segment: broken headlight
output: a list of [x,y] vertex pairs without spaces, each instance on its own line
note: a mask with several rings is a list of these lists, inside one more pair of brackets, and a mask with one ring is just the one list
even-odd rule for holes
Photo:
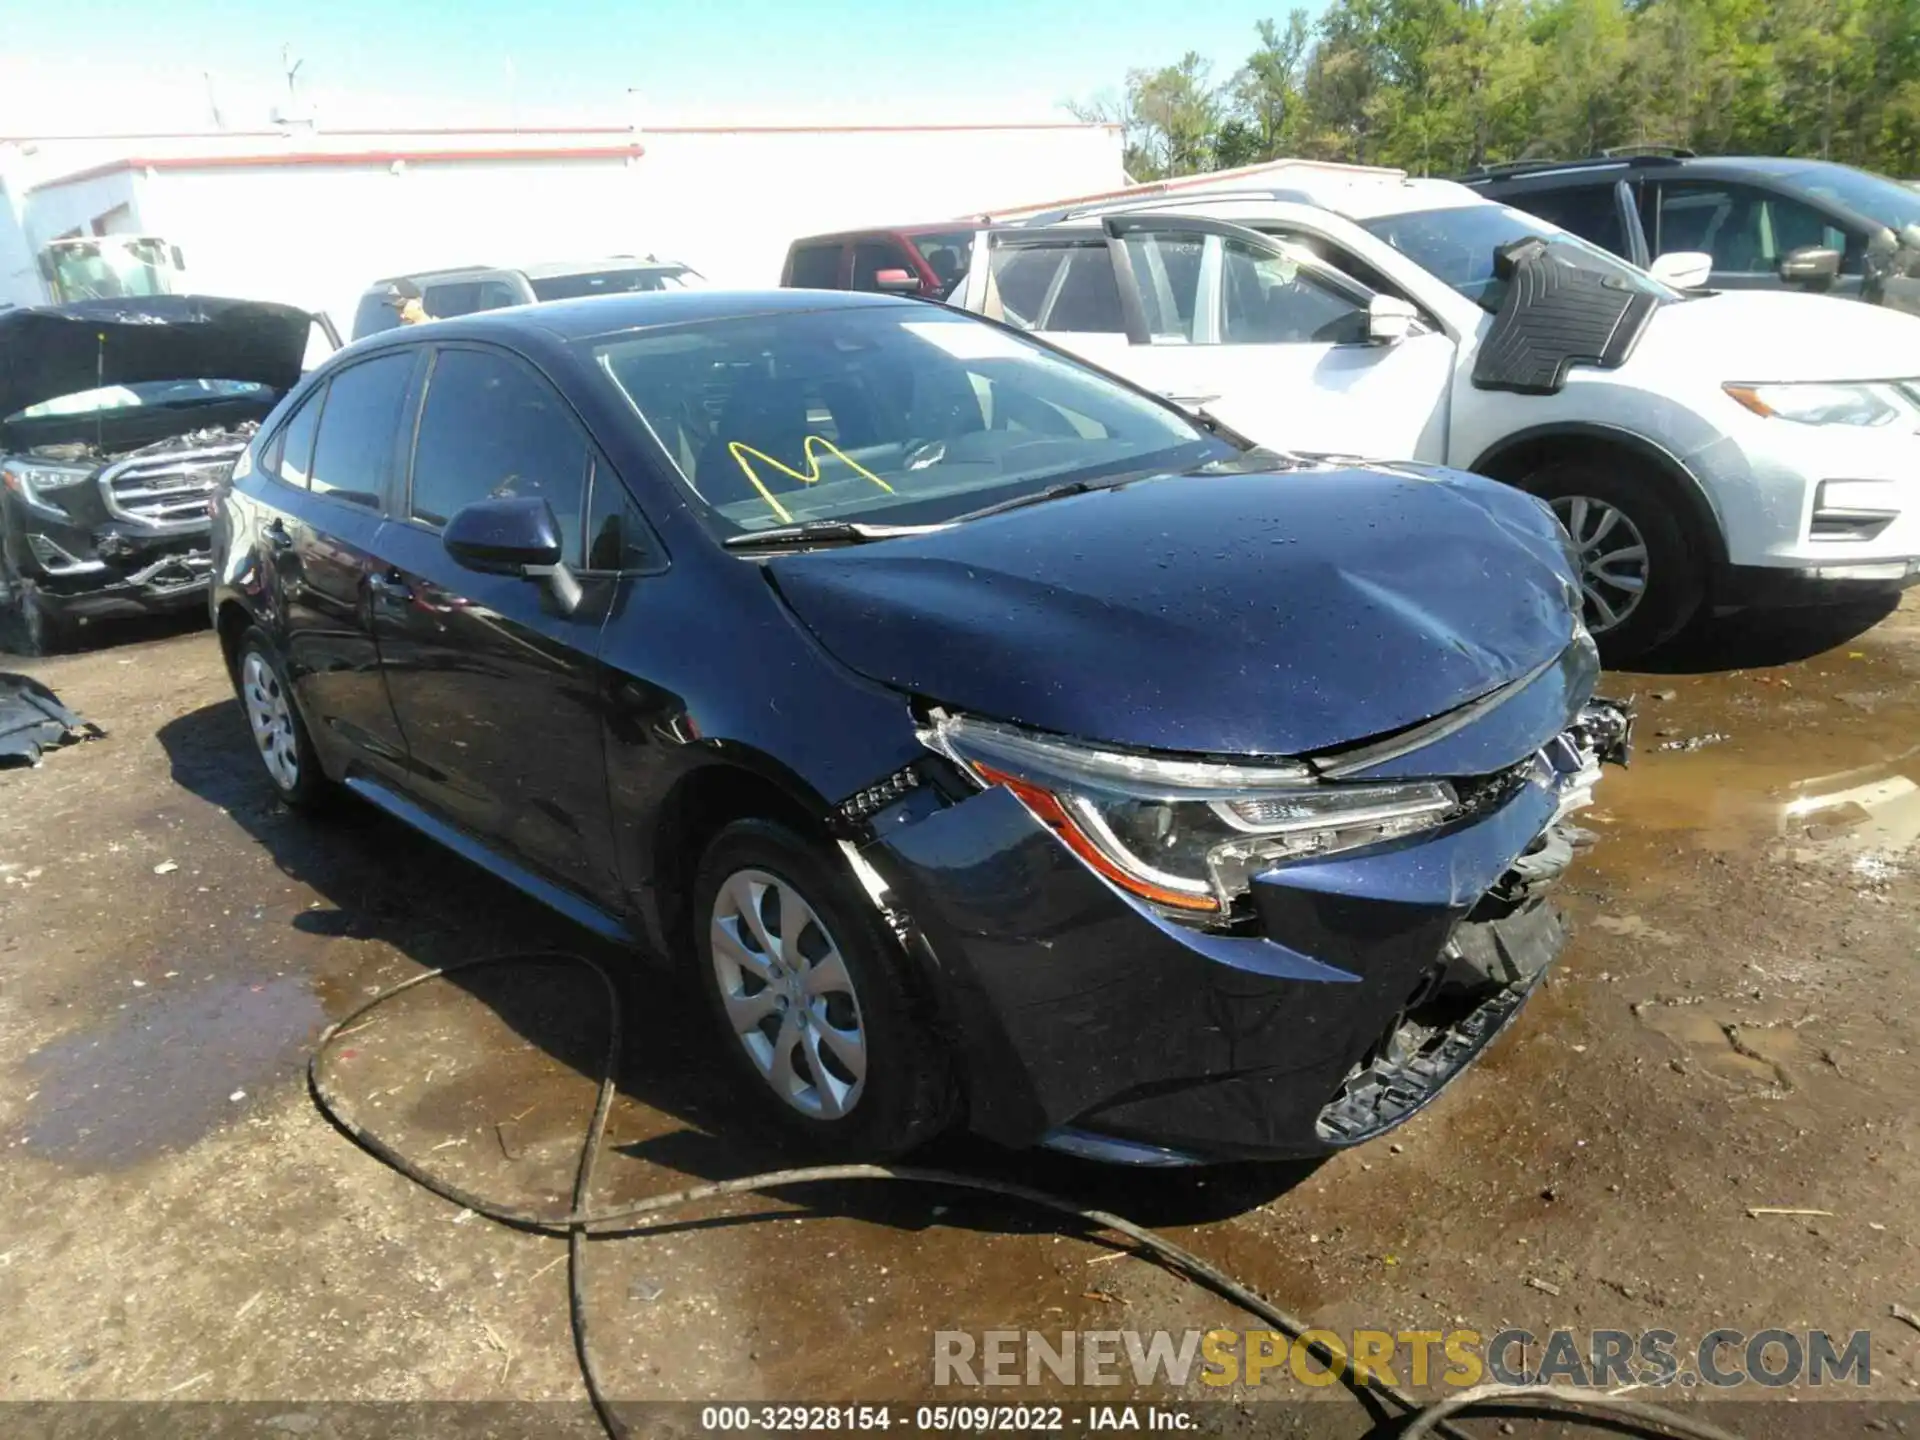
[[1094,747],[993,722],[938,715],[921,737],[984,786],[1004,785],[1086,863],[1111,882],[1157,905],[1192,915],[1221,914],[1246,892],[1254,876],[1285,861],[1366,846],[1438,826],[1461,809],[1454,789],[1446,782],[1336,783],[1317,780],[1306,766],[1282,762],[1249,764],[1175,759]]
[[1795,382],[1753,385],[1727,384],[1722,387],[1731,398],[1762,418],[1777,418],[1807,425],[1840,425],[1869,428],[1900,422],[1912,425],[1920,408],[1909,385],[1897,382],[1832,384]]
[[94,468],[40,463],[12,458],[0,465],[0,484],[20,495],[27,503],[39,509],[65,517],[68,513],[60,500],[64,492],[92,480]]

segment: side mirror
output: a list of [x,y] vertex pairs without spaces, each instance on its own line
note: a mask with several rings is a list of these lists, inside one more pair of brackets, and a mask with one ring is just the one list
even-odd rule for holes
[[1837,278],[1842,257],[1836,249],[1820,246],[1806,246],[1791,251],[1780,260],[1779,275],[1783,282],[1804,285],[1814,288],[1824,288]]
[[1649,275],[1677,289],[1693,289],[1705,286],[1710,278],[1713,263],[1712,256],[1706,252],[1677,251],[1664,253],[1655,259],[1649,267]]
[[893,293],[918,294],[921,288],[921,282],[915,274],[908,270],[900,268],[891,268],[878,270],[875,275],[875,285],[878,290],[885,293]]
[[542,498],[515,497],[478,501],[459,510],[447,521],[442,538],[445,549],[463,567],[484,573],[520,575],[557,566],[563,558],[563,537],[549,502]]
[[1376,345],[1392,345],[1406,338],[1418,321],[1418,310],[1410,302],[1394,296],[1374,295],[1370,301],[1367,314],[1367,338],[1369,343]]

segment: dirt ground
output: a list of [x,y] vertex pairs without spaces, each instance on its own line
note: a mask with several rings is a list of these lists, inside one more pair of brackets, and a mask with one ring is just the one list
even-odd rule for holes
[[[1711,1329],[1872,1330],[1870,1409],[1829,1404],[1831,1392],[1741,1390],[1715,1417],[1751,1436],[1920,1430],[1920,1330],[1891,1314],[1920,1308],[1920,967],[1920,595],[1889,616],[1737,617],[1711,627],[1660,673],[1609,676],[1608,693],[1638,693],[1644,720],[1633,769],[1610,774],[1586,823],[1601,837],[1565,882],[1576,937],[1553,979],[1481,1064],[1396,1136],[1313,1166],[1141,1175],[946,1141],[925,1162],[1021,1178],[1160,1226],[1288,1308],[1334,1329]],[[569,1336],[564,1242],[502,1228],[432,1196],[356,1149],[314,1110],[302,1068],[319,1027],[418,968],[496,949],[587,946],[582,934],[379,815],[354,811],[320,824],[280,809],[258,768],[210,635],[181,625],[118,628],[72,656],[0,664],[41,678],[110,734],[0,775],[0,1398],[11,1401],[261,1401],[259,1433],[324,1433],[324,1401],[556,1401],[539,1423],[593,1433]],[[965,1401],[931,1385],[933,1331],[1154,1329],[1253,1323],[1165,1273],[1007,1206],[918,1188],[841,1186],[719,1205],[697,1222],[588,1246],[586,1306],[609,1388],[634,1399]],[[343,1042],[335,1075],[361,1120],[450,1179],[506,1201],[564,1208],[603,1038],[604,1002],[585,971],[505,971],[415,990]],[[629,976],[627,1049],[596,1201],[607,1204],[776,1163],[742,1135],[706,1056],[704,1020],[671,972],[613,955]],[[1366,1417],[1344,1396],[1271,1379],[1262,1388],[1184,1393],[1328,1436],[1360,1434]],[[10,1434],[73,1413],[0,1409]]]

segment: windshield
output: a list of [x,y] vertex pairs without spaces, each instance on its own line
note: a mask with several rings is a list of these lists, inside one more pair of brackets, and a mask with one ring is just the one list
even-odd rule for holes
[[629,267],[530,279],[531,288],[540,302],[610,294],[688,289],[697,285],[700,277],[687,267],[656,267],[643,268]]
[[1064,357],[980,321],[928,306],[891,305],[763,315],[666,329],[592,344],[597,364],[652,429],[710,522],[723,536],[818,520],[934,524],[1047,485],[1148,471],[1177,470],[1238,453],[1176,412]]
[[51,279],[56,299],[63,301],[105,298],[144,297],[171,293],[173,273],[166,244],[156,239],[103,237],[95,240],[55,242],[44,251],[52,267]]
[[1535,236],[1550,241],[1554,260],[1621,280],[1632,289],[1666,300],[1680,300],[1680,294],[1619,258],[1534,217],[1498,204],[1476,204],[1381,216],[1361,222],[1365,228],[1488,312],[1497,314],[1505,298],[1506,282],[1494,274],[1496,250],[1512,242]]
[[98,388],[66,395],[38,403],[20,412],[20,418],[32,419],[45,416],[84,414],[100,411],[136,408],[184,407],[249,396],[266,396],[272,393],[269,386],[253,382],[214,379],[142,382]]
[[1908,225],[1920,224],[1920,191],[1874,173],[1838,164],[1813,164],[1782,176],[1809,195],[1843,206],[1861,216],[1897,231]]

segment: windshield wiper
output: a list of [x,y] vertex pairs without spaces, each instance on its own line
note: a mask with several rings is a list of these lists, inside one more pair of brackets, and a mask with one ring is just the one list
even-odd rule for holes
[[894,525],[841,521],[812,521],[734,535],[722,540],[724,548],[736,550],[791,547],[798,545],[839,543],[844,544],[868,543],[903,536],[919,535],[942,529],[943,525]]
[[1004,500],[958,516],[953,523],[963,523],[1053,500],[1086,493],[1107,487],[1107,483],[1077,480],[1048,487],[1038,491]]
[[954,517],[950,524],[959,524],[1058,499],[1115,488],[1142,479],[1169,473],[1165,467],[1152,467],[1094,480],[1075,480],[1053,485],[1025,495],[1013,497]]

